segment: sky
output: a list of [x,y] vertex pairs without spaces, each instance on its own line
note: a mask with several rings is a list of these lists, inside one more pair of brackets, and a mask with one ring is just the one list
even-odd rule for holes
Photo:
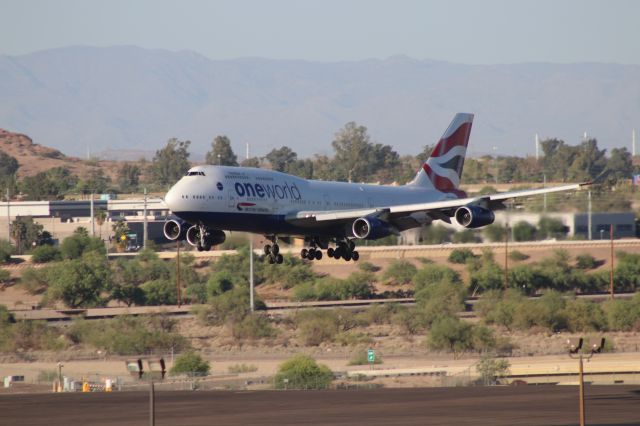
[[19,55],[35,51],[74,45],[103,46],[126,45],[173,50],[192,50],[212,59],[229,59],[241,57],[260,57],[274,59],[300,59],[314,61],[346,61],[404,55],[419,59],[431,59],[470,64],[538,62],[568,63],[575,62],[610,62],[640,65],[640,1],[628,0],[597,1],[593,0],[461,0],[453,1],[387,0],[232,0],[228,1],[162,0],[0,0],[0,54]]

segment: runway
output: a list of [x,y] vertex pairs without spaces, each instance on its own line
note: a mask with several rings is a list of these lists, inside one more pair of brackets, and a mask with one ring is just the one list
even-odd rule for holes
[[[432,388],[310,391],[170,391],[156,392],[156,425],[399,425],[491,425],[496,426],[541,425],[565,426],[578,424],[578,388],[574,386],[523,386],[515,387]],[[149,424],[149,396],[147,392],[115,392],[111,393],[65,394],[21,394],[0,396],[0,425],[65,425],[128,426]],[[623,426],[640,425],[640,386],[588,386],[586,390],[587,424],[593,426],[598,425]]]

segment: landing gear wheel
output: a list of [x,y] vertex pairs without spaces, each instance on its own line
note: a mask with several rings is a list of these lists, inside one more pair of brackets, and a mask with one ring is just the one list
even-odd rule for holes
[[268,258],[268,263],[270,264],[274,264],[276,260],[273,256],[269,255]]
[[350,261],[352,258],[352,253],[350,252],[346,252],[345,254],[344,252],[343,259],[346,261]]
[[263,250],[265,255],[270,255],[271,253],[271,246],[267,244],[267,245],[264,246]]
[[275,255],[278,255],[279,253],[279,246],[276,242],[271,248],[271,253]]
[[315,259],[317,260],[321,260],[323,256],[323,254],[321,250],[316,250],[314,254],[315,254]]
[[204,250],[203,246],[198,242],[196,245],[197,252],[198,251],[200,252]]
[[353,261],[358,261],[359,259],[359,255],[358,251],[353,251],[351,255]]
[[307,259],[308,257],[309,251],[305,248],[303,248],[300,254],[302,259]]
[[330,257],[334,257],[334,252],[335,252],[334,248],[330,247],[327,250],[327,255]]
[[275,257],[276,263],[278,264],[282,264],[283,262],[283,256],[281,254],[277,254]]

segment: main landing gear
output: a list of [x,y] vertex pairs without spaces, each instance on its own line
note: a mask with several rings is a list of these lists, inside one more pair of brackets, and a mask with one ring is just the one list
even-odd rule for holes
[[273,237],[269,238],[273,244],[271,245],[269,244],[265,245],[263,250],[265,255],[267,256],[268,262],[270,264],[283,264],[283,257],[280,253],[280,248],[277,242],[277,237]]
[[359,259],[359,253],[355,249],[355,243],[351,240],[346,239],[337,243],[336,248],[329,248],[327,251],[327,255],[336,259],[342,258],[346,261],[351,261],[349,260],[358,261]]
[[[327,248],[327,256],[338,259],[343,258],[346,262],[351,260],[356,261],[359,259],[359,254],[355,249],[355,243],[348,239],[337,242],[335,248],[331,247]],[[302,259],[313,260],[318,260],[322,259],[323,255],[322,251],[315,242],[312,242],[309,248],[303,248],[300,254]],[[326,243],[324,247],[326,248]]]

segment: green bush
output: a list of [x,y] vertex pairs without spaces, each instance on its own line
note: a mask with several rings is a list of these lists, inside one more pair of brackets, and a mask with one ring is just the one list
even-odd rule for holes
[[4,264],[8,263],[11,259],[11,255],[15,253],[15,249],[11,243],[10,242],[10,241],[4,239],[0,239],[0,263]]
[[66,306],[73,308],[80,307],[92,307],[104,305],[105,301],[103,294],[107,289],[107,284],[109,280],[109,268],[106,258],[97,252],[93,251],[84,254],[81,258],[60,262],[51,267],[46,269],[47,273],[46,278],[48,285],[43,303],[48,303],[61,300]]
[[455,354],[467,351],[473,349],[472,334],[472,325],[461,321],[457,318],[452,316],[448,316],[437,319],[432,325],[427,336],[427,344],[430,349],[440,351],[449,351]]
[[566,318],[568,330],[572,332],[577,332],[600,331],[606,330],[607,326],[607,322],[604,311],[600,305],[592,302],[581,300],[571,300],[566,303],[564,311],[564,315]]
[[60,249],[62,257],[66,259],[78,259],[85,253],[91,251],[97,251],[102,254],[107,253],[103,241],[97,237],[90,237],[85,228],[80,227],[76,229],[72,235],[63,240]]
[[189,351],[177,357],[173,366],[170,371],[170,375],[175,375],[186,374],[190,376],[207,376],[210,371],[210,364],[202,358],[199,354],[193,351]]
[[536,240],[536,227],[532,225],[525,221],[519,221],[513,226],[512,233],[514,241],[518,242],[531,241]]
[[247,339],[254,340],[264,338],[268,338],[276,336],[277,330],[273,327],[271,325],[268,318],[262,315],[253,313],[243,318],[240,322],[234,323],[231,324],[232,333],[235,339]]
[[339,324],[338,319],[333,310],[307,310],[296,314],[293,321],[296,325],[298,337],[305,346],[317,346],[324,342],[332,342],[339,331]]
[[275,389],[327,389],[330,385],[333,378],[333,374],[327,366],[318,363],[312,358],[306,355],[296,355],[279,366],[278,371],[275,377]]
[[421,238],[424,244],[440,244],[451,241],[451,237],[454,231],[439,224],[435,225],[432,224],[423,228]]
[[506,233],[506,228],[502,225],[494,223],[483,228],[483,232],[486,238],[491,242],[504,242]]
[[548,239],[552,238],[559,239],[565,239],[568,232],[568,228],[560,220],[544,216],[540,218],[538,225],[538,230],[537,234],[540,239]]
[[358,268],[363,271],[365,272],[369,272],[373,273],[378,272],[381,268],[369,262],[364,261],[366,262],[358,262]]
[[25,269],[20,278],[20,286],[28,293],[32,295],[41,294],[46,291],[49,285],[47,278],[49,274],[50,270],[47,268],[38,269],[30,268]]
[[586,253],[576,256],[576,267],[580,269],[593,269],[597,267],[598,266],[598,262],[597,261],[592,255]]
[[62,259],[61,251],[56,247],[49,245],[41,245],[32,250],[31,254],[32,256],[32,262],[37,263],[45,263],[53,261],[58,261]]
[[509,252],[509,259],[513,261],[522,261],[528,259],[530,256],[521,252],[517,250],[513,250]]
[[612,330],[619,331],[640,331],[640,297],[637,293],[632,300],[619,299],[611,300],[604,303],[603,308],[607,318],[608,327]]
[[66,349],[68,345],[65,340],[60,338],[59,330],[55,327],[51,327],[43,321],[18,321],[13,324],[5,324],[0,330],[0,351],[13,353],[32,350],[45,350],[58,351]]
[[215,297],[221,295],[221,294],[230,290],[234,287],[235,281],[235,276],[229,271],[223,270],[210,275],[206,285],[208,297]]
[[243,364],[236,364],[228,367],[228,372],[232,374],[238,374],[245,373],[254,372],[258,370],[258,366],[251,364],[247,364],[241,363]]
[[462,264],[466,263],[468,259],[476,257],[471,249],[465,248],[457,248],[452,250],[448,258],[449,262],[457,264]]
[[408,284],[412,282],[413,278],[417,271],[417,268],[411,262],[404,260],[393,260],[385,270],[383,274],[383,278],[387,284],[398,285]]
[[623,291],[634,292],[640,288],[640,254],[635,254],[623,252],[616,252],[617,264],[615,267],[614,275],[616,291],[620,292]]
[[487,354],[482,357],[476,366],[476,369],[480,376],[480,382],[484,385],[491,385],[496,384],[501,377],[508,375],[510,366],[508,360],[502,359],[496,359]]
[[175,320],[168,319],[164,316],[122,316],[115,319],[86,321],[76,319],[66,331],[67,338],[74,343],[104,350],[110,353],[122,355],[142,354],[157,350],[166,351],[171,350],[180,351],[189,348],[189,343],[187,339],[174,330]]

